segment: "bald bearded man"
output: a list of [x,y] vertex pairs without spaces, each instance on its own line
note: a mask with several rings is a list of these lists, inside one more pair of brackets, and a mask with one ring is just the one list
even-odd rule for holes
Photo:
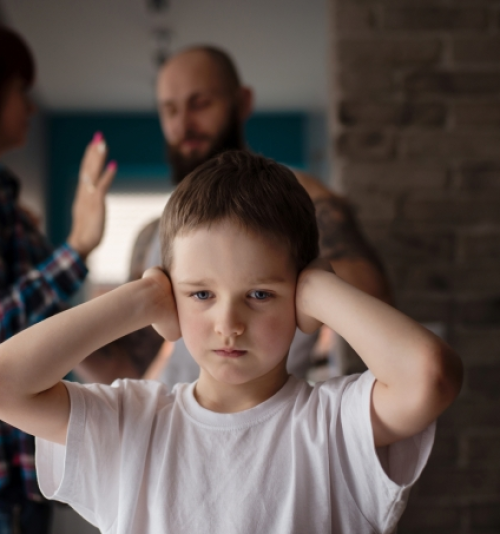
[[[197,166],[223,151],[233,149],[245,149],[244,124],[253,111],[253,95],[251,89],[243,85],[233,62],[224,51],[210,46],[196,46],[182,51],[171,58],[160,70],[157,83],[157,101],[162,128],[166,141],[173,180],[176,185]],[[379,260],[362,235],[347,201],[329,190],[317,180],[301,172],[293,171],[314,202],[320,235],[320,252],[322,257],[329,259],[336,273],[346,281],[366,292],[385,301],[390,301],[390,291]],[[135,369],[137,377],[141,377],[164,340],[150,327],[119,340],[81,364],[78,371],[83,378],[93,381],[110,382],[118,377],[131,376],[131,368]],[[139,279],[146,268],[161,264],[158,230],[158,219],[140,231],[133,249],[129,280]],[[194,381],[198,375],[198,369],[181,340],[177,342],[163,379],[170,386],[180,381]],[[310,352],[316,338],[298,331],[288,358],[288,369],[292,373],[303,377],[310,364]]]

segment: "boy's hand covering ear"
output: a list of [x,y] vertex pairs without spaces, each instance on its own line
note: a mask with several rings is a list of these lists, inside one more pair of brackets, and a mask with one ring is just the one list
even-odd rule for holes
[[296,320],[298,328],[305,333],[310,334],[314,332],[323,325],[322,323],[307,313],[307,311],[310,307],[308,287],[309,283],[315,272],[319,270],[334,273],[330,261],[322,258],[317,258],[308,265],[299,273],[296,290]]
[[153,267],[145,271],[142,277],[150,279],[158,286],[158,293],[155,297],[154,302],[156,318],[152,324],[153,328],[165,339],[171,341],[175,341],[181,337],[181,333],[178,318],[177,310],[170,280],[166,273],[159,267]]

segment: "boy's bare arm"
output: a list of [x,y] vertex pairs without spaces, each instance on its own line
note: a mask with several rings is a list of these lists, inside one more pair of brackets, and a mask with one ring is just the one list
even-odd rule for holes
[[100,347],[115,339],[154,322],[159,324],[162,329],[161,333],[171,339],[178,337],[177,316],[168,278],[158,270],[150,270],[144,279],[126,284],[100,297],[48,319],[22,332],[0,345],[0,419],[28,433],[65,445],[70,407],[68,393],[61,379],[82,360]]
[[314,330],[320,323],[324,323],[342,336],[360,356],[376,378],[372,399],[372,424],[376,446],[384,446],[420,432],[439,416],[458,395],[462,380],[462,364],[455,352],[439,338],[419,324],[390,306],[347,284],[318,262],[301,272],[297,286],[297,319],[299,327],[306,332]]

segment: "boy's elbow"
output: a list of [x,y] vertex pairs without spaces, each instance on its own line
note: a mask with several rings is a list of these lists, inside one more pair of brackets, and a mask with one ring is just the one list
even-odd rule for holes
[[427,358],[426,373],[425,382],[427,386],[425,394],[426,394],[427,400],[431,399],[438,415],[448,407],[456,398],[460,392],[463,380],[463,366],[460,358],[456,352],[450,347],[444,343],[432,350]]

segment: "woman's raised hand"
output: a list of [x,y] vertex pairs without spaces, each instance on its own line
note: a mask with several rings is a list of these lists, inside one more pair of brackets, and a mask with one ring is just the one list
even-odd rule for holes
[[72,228],[67,241],[79,254],[84,261],[88,255],[100,242],[103,235],[105,223],[105,197],[116,173],[117,165],[113,160],[105,166],[107,151],[106,143],[102,134],[97,132],[91,142],[87,147],[81,163],[77,189],[72,209]]

